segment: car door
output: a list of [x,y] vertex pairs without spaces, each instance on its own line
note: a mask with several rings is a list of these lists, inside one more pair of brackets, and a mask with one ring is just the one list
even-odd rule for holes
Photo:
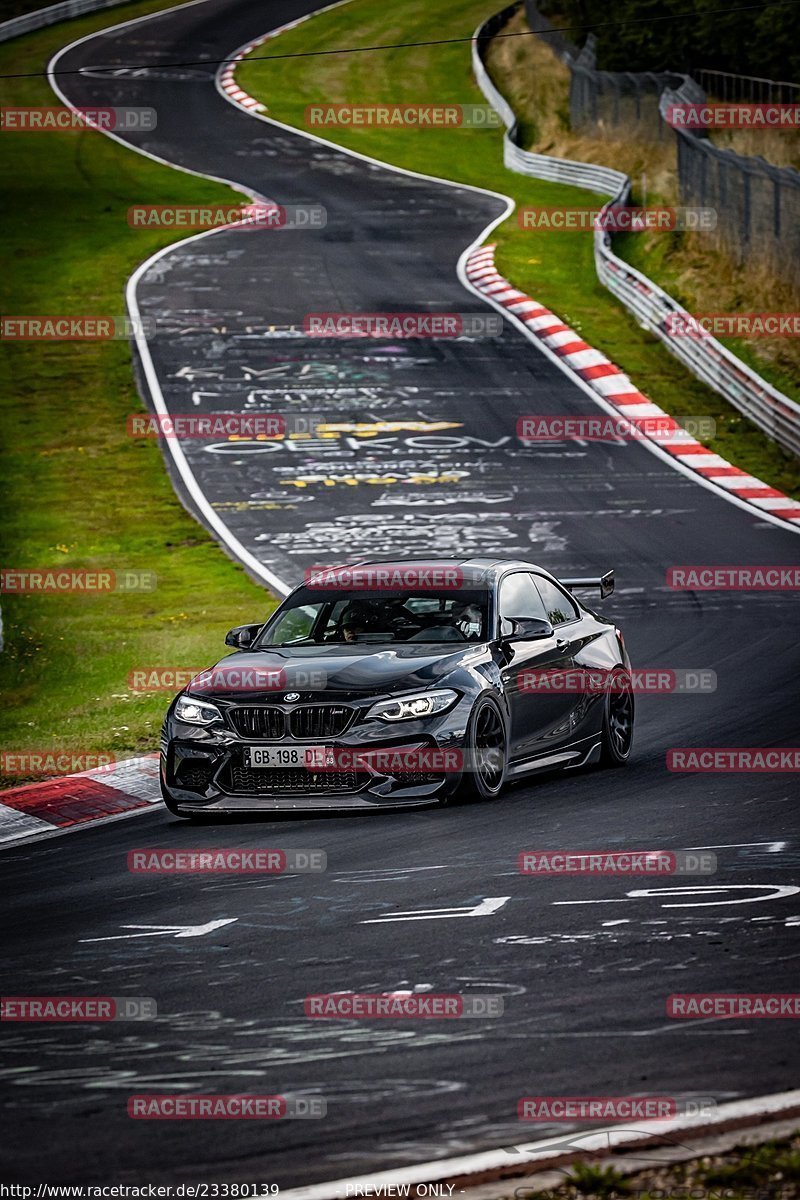
[[565,653],[575,669],[570,684],[570,690],[565,693],[562,717],[568,727],[565,731],[567,741],[575,741],[586,737],[597,731],[602,696],[588,688],[586,670],[582,669],[581,652],[587,644],[586,626],[579,606],[571,594],[551,579],[534,572],[534,579],[548,618],[560,641],[570,643]]
[[569,713],[576,697],[554,687],[547,687],[541,673],[569,671],[573,664],[569,637],[565,638],[555,629],[553,635],[545,638],[508,642],[503,641],[503,635],[509,631],[507,622],[512,619],[529,618],[549,620],[547,609],[531,572],[515,571],[503,576],[498,587],[498,611],[499,633],[502,659],[501,674],[508,699],[511,716],[510,745],[510,758],[513,763],[544,752],[569,739]]

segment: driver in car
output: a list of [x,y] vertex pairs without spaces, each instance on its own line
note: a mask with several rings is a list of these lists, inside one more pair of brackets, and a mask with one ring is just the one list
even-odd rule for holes
[[343,615],[341,625],[343,640],[348,643],[358,642],[360,636],[366,632],[367,620],[365,613],[358,606],[350,606]]

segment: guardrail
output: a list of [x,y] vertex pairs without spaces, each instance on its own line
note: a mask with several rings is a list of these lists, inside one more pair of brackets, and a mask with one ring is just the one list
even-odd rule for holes
[[[597,228],[594,232],[594,258],[598,278],[623,304],[642,327],[656,336],[693,374],[715,390],[783,448],[800,457],[800,405],[780,392],[711,336],[674,336],[667,319],[676,315],[690,317],[686,310],[662,289],[613,253],[610,233]],[[504,165],[512,171],[547,181],[565,183],[609,196],[605,209],[612,203],[627,204],[631,190],[631,181],[623,172],[589,163],[555,158],[522,149],[518,144],[517,116],[489,77],[482,55],[489,40],[520,7],[514,3],[489,19],[477,28],[472,40],[472,61],[475,78],[488,102],[497,110],[506,126],[503,142]]]
[[4,42],[16,37],[86,13],[98,11],[128,2],[127,0],[61,0],[60,3],[22,15],[0,23],[0,42]]
[[516,115],[509,104],[492,82],[483,62],[482,51],[484,46],[518,9],[519,3],[514,3],[491,17],[478,28],[472,41],[472,65],[477,82],[487,100],[500,115],[507,128],[504,137],[504,165],[515,172],[550,181],[589,189],[604,195],[617,195],[629,181],[623,173],[610,168],[524,151],[517,144],[518,127]]
[[800,91],[800,84],[757,77],[739,75],[728,72],[704,68],[696,68],[691,71],[692,76],[706,92],[725,102],[740,100],[763,103],[774,103],[783,101],[797,102]]

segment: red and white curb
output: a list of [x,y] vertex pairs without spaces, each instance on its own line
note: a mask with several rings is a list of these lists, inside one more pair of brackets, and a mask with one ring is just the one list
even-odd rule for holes
[[31,841],[127,815],[161,802],[158,754],[120,761],[108,767],[22,786],[0,793],[0,847],[24,841]]
[[659,418],[660,436],[648,439],[707,482],[751,505],[754,509],[785,521],[795,527],[800,527],[800,503],[730,463],[701,444],[635,386],[629,377],[600,352],[593,348],[555,314],[512,285],[497,270],[494,262],[495,244],[478,247],[466,261],[466,277],[476,290],[513,314],[579,379],[633,423],[644,418]]
[[263,104],[243,90],[237,83],[235,79],[235,70],[238,63],[248,53],[272,35],[270,34],[248,45],[247,49],[238,52],[233,56],[232,60],[223,67],[218,76],[219,86],[226,95],[246,109],[258,112],[263,112],[267,110]]
[[273,38],[307,21],[311,16],[338,6],[343,0],[337,2],[313,13],[305,15],[266,33],[241,47],[234,53],[230,61],[226,63],[218,74],[217,78],[220,89],[230,98],[248,110],[259,112],[266,112],[268,107],[241,89],[234,78],[237,64],[256,49]]

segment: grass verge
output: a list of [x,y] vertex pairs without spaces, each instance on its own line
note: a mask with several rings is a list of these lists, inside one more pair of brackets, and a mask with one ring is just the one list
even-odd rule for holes
[[[5,515],[0,526],[0,564],[6,568],[138,569],[156,573],[157,589],[146,593],[2,595],[5,648],[0,656],[0,691],[4,695],[0,749],[7,751],[62,750],[111,753],[119,758],[155,749],[168,693],[135,694],[128,685],[130,671],[149,665],[204,666],[224,653],[223,636],[228,627],[264,616],[275,604],[183,509],[172,490],[159,445],[126,436],[126,416],[142,407],[133,380],[130,348],[125,341],[106,342],[8,342],[3,345],[1,410],[4,435],[0,460]],[[135,202],[165,203],[241,199],[227,187],[169,169],[128,150],[98,132],[84,131],[3,134],[6,194],[5,247],[7,266],[0,279],[0,303],[4,314],[123,314],[125,282],[136,266],[158,248],[176,240],[174,232],[131,229],[126,222],[126,207]],[[171,0],[126,5],[0,45],[0,74],[41,70],[58,47],[83,34],[168,6]],[[3,106],[51,105],[56,102],[45,78],[1,80]],[[26,778],[0,775],[0,786],[10,786]]]
[[[752,1146],[740,1145],[727,1152],[677,1163],[669,1163],[639,1171],[628,1168],[621,1171],[613,1166],[594,1165],[579,1162],[564,1170],[563,1184],[545,1191],[537,1190],[534,1178],[527,1187],[523,1181],[513,1192],[513,1200],[624,1200],[684,1200],[793,1200],[800,1195],[800,1134],[785,1139]],[[498,1200],[512,1200],[511,1192],[498,1194]],[[637,1152],[631,1152],[630,1158],[635,1161]]]
[[[483,98],[473,80],[468,43],[425,45],[338,55],[330,52],[340,48],[463,37],[499,7],[497,0],[466,0],[455,8],[431,6],[428,0],[408,0],[390,9],[382,0],[352,0],[348,4],[319,15],[269,42],[238,68],[241,85],[265,104],[270,116],[396,165],[504,192],[521,205],[583,205],[596,203],[596,197],[585,191],[524,178],[503,169],[500,131],[473,128],[349,127],[334,125],[312,128],[305,121],[306,105],[344,102],[481,103]],[[704,415],[715,418],[718,434],[707,444],[738,466],[789,493],[800,494],[800,466],[714,393],[692,377],[653,336],[643,331],[596,280],[590,235],[519,229],[514,216],[496,231],[498,269],[516,285],[550,308],[624,369],[653,400],[677,418]],[[326,50],[325,56],[267,61],[263,55],[302,53]]]

